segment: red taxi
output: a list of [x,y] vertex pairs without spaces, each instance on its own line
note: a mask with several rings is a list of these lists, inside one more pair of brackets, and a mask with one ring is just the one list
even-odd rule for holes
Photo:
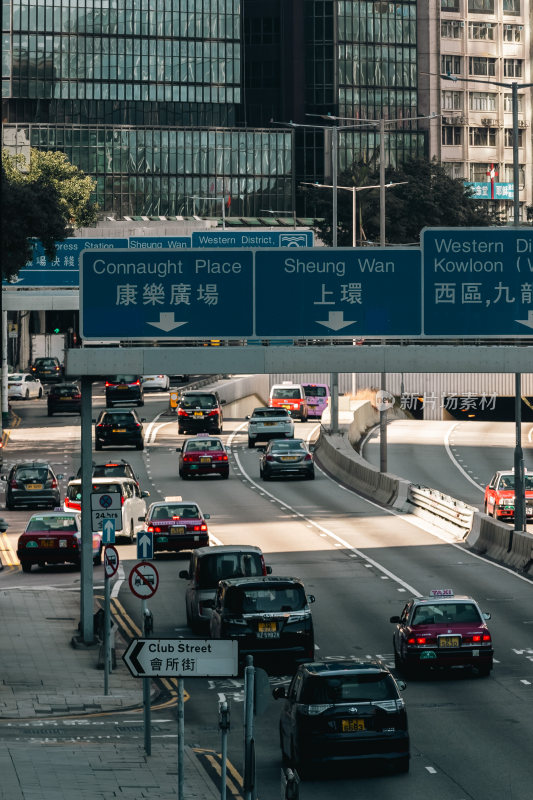
[[[30,519],[23,534],[18,538],[17,555],[23,572],[30,572],[34,564],[40,565],[69,563],[81,567],[81,520],[79,514],[60,512],[34,514]],[[102,551],[102,532],[93,532],[92,537],[92,548],[93,562],[96,566],[101,563]]]
[[210,514],[203,514],[197,504],[193,502],[167,500],[165,501],[151,504],[148,510],[145,521],[147,531],[153,533],[154,552],[159,551],[168,551],[177,552],[185,550],[191,550],[209,545],[209,535],[206,520],[210,518]]
[[[485,490],[484,507],[485,513],[492,515],[495,519],[508,520],[514,519],[515,494],[515,481],[514,470],[502,470],[495,473]],[[524,477],[526,508],[526,517],[533,518],[533,474],[526,474]]]
[[430,596],[410,599],[406,604],[400,616],[391,616],[390,621],[396,624],[393,640],[395,666],[407,674],[413,675],[432,668],[451,667],[475,667],[480,677],[488,676],[493,666],[493,644],[486,620],[490,618],[490,614],[482,612],[474,599],[468,596],[455,596],[449,588],[431,591]]
[[184,444],[175,450],[180,453],[179,464],[179,475],[184,479],[197,475],[208,475],[217,474],[226,480],[229,476],[229,464],[227,451],[220,439],[204,434],[187,440]]

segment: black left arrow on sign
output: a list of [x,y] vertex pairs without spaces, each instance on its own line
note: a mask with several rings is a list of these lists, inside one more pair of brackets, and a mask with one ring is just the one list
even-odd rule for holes
[[143,665],[139,662],[138,657],[144,646],[144,640],[135,640],[135,642],[130,645],[130,648],[133,644],[133,649],[130,653],[129,648],[124,654],[123,659],[133,675],[140,676],[146,675]]

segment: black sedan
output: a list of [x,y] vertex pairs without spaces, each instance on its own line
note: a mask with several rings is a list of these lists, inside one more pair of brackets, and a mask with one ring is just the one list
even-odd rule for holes
[[60,383],[51,387],[47,399],[47,410],[48,416],[53,416],[54,413],[64,413],[68,412],[81,414],[81,391],[77,384],[73,383]]
[[96,421],[95,430],[95,450],[100,450],[105,446],[132,446],[139,450],[144,450],[143,419],[139,419],[134,409],[118,409],[116,410],[103,410]]
[[260,463],[260,476],[264,481],[276,477],[303,477],[312,481],[315,476],[313,457],[303,440],[299,439],[288,440],[284,439],[276,439],[271,441],[261,454]]

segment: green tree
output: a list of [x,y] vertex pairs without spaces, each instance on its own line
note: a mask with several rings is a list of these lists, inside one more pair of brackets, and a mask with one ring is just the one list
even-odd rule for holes
[[62,152],[43,152],[31,149],[29,166],[22,155],[10,156],[6,151],[2,151],[2,165],[0,195],[2,214],[1,240],[2,244],[2,278],[13,278],[32,257],[34,239],[40,240],[49,259],[55,258],[55,242],[64,240],[72,231],[72,226],[95,223],[97,216],[97,207],[90,199],[95,186],[95,181],[69,162]]
[[[481,227],[498,224],[500,220],[498,216],[490,212],[487,201],[474,199],[470,188],[464,184],[463,180],[450,178],[440,163],[420,158],[412,158],[397,168],[386,170],[385,182],[406,184],[386,189],[385,228],[387,244],[419,244],[421,230],[425,227]],[[380,243],[380,189],[357,192],[357,245],[366,241]],[[309,201],[316,200],[316,214],[321,220],[315,227],[316,234],[328,245],[332,244],[332,189],[315,190],[311,188],[304,191]],[[341,189],[338,193],[337,234],[338,246],[352,246],[352,194]],[[354,163],[350,169],[339,175],[338,186],[359,186],[379,184],[379,171],[363,163]]]

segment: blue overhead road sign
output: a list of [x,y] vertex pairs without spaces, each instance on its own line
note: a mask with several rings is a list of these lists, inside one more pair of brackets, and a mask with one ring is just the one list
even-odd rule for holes
[[168,248],[173,249],[191,248],[191,236],[177,236],[173,237],[169,236],[157,237],[136,237],[130,236],[128,248],[145,250],[147,249],[158,250]]
[[80,284],[80,331],[83,339],[139,339],[237,337],[253,335],[253,252],[245,250],[226,250],[221,253],[207,253],[203,250],[156,250],[138,251],[129,249],[110,252],[83,251],[81,255]]
[[272,230],[266,229],[257,231],[244,231],[222,230],[198,231],[192,232],[192,247],[232,248],[241,247],[253,248],[306,247],[312,247],[314,243],[313,230]]
[[466,337],[525,337],[533,335],[533,230],[529,228],[514,228],[492,227],[488,228],[457,228],[425,229],[422,233],[424,294],[423,334],[427,336]]
[[421,267],[419,250],[408,248],[383,249],[379,248],[317,248],[290,252],[286,250],[256,251],[255,261],[256,265],[256,335],[264,337],[291,336],[295,337],[394,336],[419,335],[421,323]]

